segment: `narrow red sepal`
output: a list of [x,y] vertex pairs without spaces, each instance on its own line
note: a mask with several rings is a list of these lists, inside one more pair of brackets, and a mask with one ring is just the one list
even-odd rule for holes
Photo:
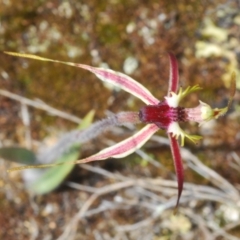
[[171,149],[172,154],[174,162],[175,171],[177,176],[178,188],[178,196],[176,205],[176,209],[177,209],[182,192],[183,188],[184,176],[183,165],[180,153],[180,150],[178,142],[172,135],[170,132],[168,135],[169,137]]
[[170,73],[169,80],[168,97],[170,94],[170,92],[172,92],[176,93],[178,89],[179,77],[178,67],[178,63],[176,58],[173,53],[168,53],[170,65]]

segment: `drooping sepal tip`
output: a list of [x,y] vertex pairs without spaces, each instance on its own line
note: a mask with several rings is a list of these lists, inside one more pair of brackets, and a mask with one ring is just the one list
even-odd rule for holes
[[233,72],[231,77],[230,94],[229,100],[227,106],[223,108],[217,108],[213,109],[208,105],[200,101],[200,104],[202,104],[202,113],[204,121],[208,121],[214,118],[216,119],[226,114],[230,108],[236,91],[236,74],[237,73]]
[[173,158],[175,171],[176,172],[178,187],[178,193],[177,200],[174,212],[176,212],[176,211],[178,207],[182,192],[183,189],[184,175],[183,165],[178,142],[174,136],[170,133],[168,135],[170,141],[170,145]]
[[236,92],[236,72],[233,72],[231,76],[231,80],[230,91],[230,97],[228,103],[228,110],[231,106],[232,102],[234,96]]

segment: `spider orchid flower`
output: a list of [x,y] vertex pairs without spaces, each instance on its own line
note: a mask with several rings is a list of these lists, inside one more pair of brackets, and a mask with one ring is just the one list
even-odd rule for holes
[[[178,139],[179,137],[181,140],[181,146],[184,146],[184,140],[187,138],[195,143],[202,138],[200,136],[194,135],[190,135],[183,131],[179,125],[179,122],[193,121],[201,124],[212,119],[217,118],[225,114],[228,110],[235,92],[235,77],[233,74],[232,83],[231,97],[228,104],[225,108],[217,109],[219,108],[213,109],[207,104],[200,101],[199,105],[194,108],[185,108],[179,106],[181,100],[191,93],[201,89],[198,85],[190,87],[183,91],[182,88],[178,89],[179,78],[177,61],[174,55],[169,52],[170,69],[169,86],[167,95],[162,102],[156,98],[142,85],[123,73],[116,72],[112,70],[92,67],[87,65],[61,61],[44,58],[35,55],[14,53],[10,52],[4,52],[7,54],[15,56],[29,58],[44,61],[56,62],[84,69],[93,73],[101,80],[112,84],[128,92],[143,101],[147,106],[142,107],[138,113],[130,112],[125,112],[115,115],[116,125],[123,125],[126,123],[136,123],[140,122],[148,124],[132,136],[110,147],[108,147],[89,157],[75,161],[76,164],[85,163],[93,161],[104,160],[108,158],[122,158],[132,153],[137,149],[143,146],[149,139],[152,135],[160,129],[166,130],[170,143],[178,185],[178,194],[176,207],[178,206],[183,188],[184,174]],[[31,168],[31,166],[25,166],[27,167],[20,167],[19,169]],[[42,167],[46,167],[52,164],[47,164]]]

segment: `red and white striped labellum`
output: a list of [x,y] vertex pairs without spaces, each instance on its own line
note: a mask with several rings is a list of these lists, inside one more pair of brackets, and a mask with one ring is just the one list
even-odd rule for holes
[[[161,102],[157,99],[142,85],[130,77],[122,73],[107,69],[97,68],[87,65],[61,61],[40,57],[35,55],[6,52],[4,53],[15,56],[28,58],[42,61],[55,62],[81,68],[89,71],[93,73],[101,80],[112,84],[128,92],[141,100],[146,104],[139,112],[139,120],[148,124],[132,136],[89,157],[75,161],[74,164],[102,160],[109,158],[120,158],[129,155],[139,148],[160,128],[167,131],[170,142],[171,150],[174,162],[178,185],[178,195],[176,207],[178,205],[182,192],[184,177],[183,168],[178,141],[177,142],[178,137],[181,137],[181,144],[183,147],[185,137],[195,142],[201,138],[200,136],[186,134],[180,127],[178,122],[193,121],[200,123],[207,121],[213,118],[217,118],[226,113],[230,105],[235,92],[235,78],[234,74],[232,80],[231,97],[228,106],[222,109],[213,109],[208,105],[200,101],[199,107],[191,108],[187,108],[179,107],[179,102],[190,93],[202,89],[198,86],[188,87],[184,92],[181,88],[177,94],[179,80],[178,67],[177,61],[174,55],[169,52],[170,72],[168,93],[163,102]],[[127,113],[119,118],[122,124],[130,122],[137,123],[136,114],[134,113]],[[18,170],[30,168],[36,168],[36,165],[32,166],[25,166],[12,169],[13,170]],[[56,164],[48,164],[46,165],[40,165],[37,167],[48,167]]]

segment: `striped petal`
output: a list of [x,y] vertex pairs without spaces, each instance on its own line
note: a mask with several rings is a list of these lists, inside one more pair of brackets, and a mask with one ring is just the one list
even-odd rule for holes
[[76,161],[76,164],[81,163],[85,163],[98,160],[104,160],[111,157],[116,158],[121,158],[131,154],[132,153],[143,146],[148,139],[159,129],[155,124],[149,124],[132,136],[110,147],[104,149],[96,154],[81,160]]
[[180,150],[178,142],[174,136],[170,133],[168,133],[168,138],[169,136],[171,150],[174,162],[174,165],[177,178],[178,186],[178,196],[176,206],[177,209],[179,202],[183,188],[184,174],[182,161],[180,153]]
[[177,93],[179,80],[178,63],[176,58],[173,53],[168,53],[170,65],[170,71],[169,82],[168,95],[169,97],[171,92]]
[[143,101],[144,103],[149,104],[158,104],[159,100],[154,97],[144,86],[125,74],[108,69],[98,68],[92,67],[87,65],[61,61],[45,58],[30,54],[25,54],[10,52],[5,52],[6,54],[15,56],[20,57],[28,58],[43,61],[47,61],[59,63],[85,69],[93,73],[101,80],[112,84],[128,92]]

